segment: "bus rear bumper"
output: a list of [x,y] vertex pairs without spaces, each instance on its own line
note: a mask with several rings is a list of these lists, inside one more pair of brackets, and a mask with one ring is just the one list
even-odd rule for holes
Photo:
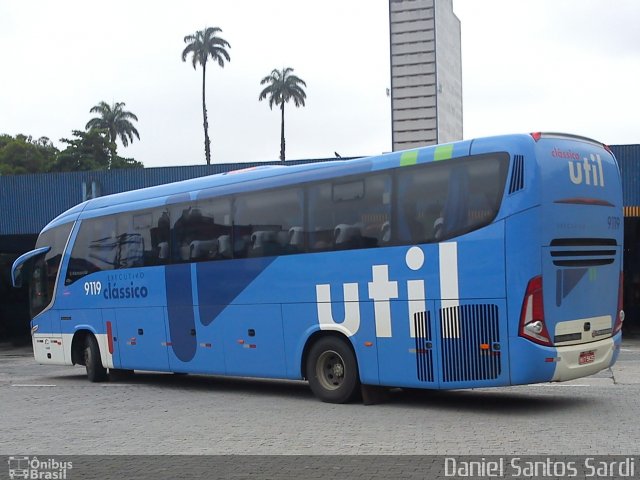
[[621,334],[592,343],[558,347],[557,352],[556,368],[551,381],[556,382],[566,381],[591,375],[611,366],[615,363],[619,352],[621,340]]

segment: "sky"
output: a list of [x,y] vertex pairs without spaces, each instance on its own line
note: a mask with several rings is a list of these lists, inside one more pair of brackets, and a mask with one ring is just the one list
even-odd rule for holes
[[[65,147],[58,139],[72,137],[72,130],[82,130],[93,115],[88,111],[101,101],[126,103],[125,109],[137,115],[139,136],[127,149],[119,145],[118,154],[143,162],[146,167],[204,164],[201,94],[202,71],[181,60],[185,36],[212,25],[222,29],[220,36],[229,42],[231,60],[223,69],[209,62],[207,70],[207,101],[213,163],[278,160],[280,145],[280,114],[265,101],[259,102],[260,80],[275,68],[290,67],[307,83],[305,108],[285,107],[287,159],[373,155],[391,150],[391,112],[386,89],[390,86],[388,0],[272,0],[151,2],[123,0],[96,2],[81,0],[0,0],[0,134],[46,136],[59,148]],[[640,144],[640,0],[453,0],[453,9],[462,24],[463,113],[464,139],[490,135],[539,131],[562,131],[591,137],[608,144]]]

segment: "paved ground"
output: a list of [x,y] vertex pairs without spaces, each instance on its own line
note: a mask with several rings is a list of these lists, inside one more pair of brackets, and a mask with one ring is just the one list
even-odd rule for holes
[[136,374],[128,379],[100,384],[88,383],[82,367],[36,366],[29,349],[0,348],[0,455],[28,455],[41,452],[51,455],[93,454],[318,454],[327,455],[370,454],[517,455],[526,454],[633,454],[639,451],[640,427],[637,417],[640,400],[640,339],[624,339],[620,360],[614,367],[595,376],[566,383],[450,392],[396,391],[384,405],[325,405],[314,398],[305,383],[159,374]]

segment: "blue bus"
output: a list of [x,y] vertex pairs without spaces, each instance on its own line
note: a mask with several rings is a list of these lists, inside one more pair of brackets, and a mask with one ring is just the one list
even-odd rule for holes
[[352,160],[290,166],[265,166],[91,199],[68,210],[49,223],[40,234],[35,249],[16,260],[12,273],[15,286],[28,281],[34,358],[42,364],[85,365],[89,381],[107,380],[110,371],[135,370],[308,380],[312,392],[324,402],[347,403],[369,386],[456,389],[570,380],[595,373],[612,365],[619,355],[622,320],[622,183],[615,158],[605,145],[586,138],[566,134],[536,133],[476,139]]

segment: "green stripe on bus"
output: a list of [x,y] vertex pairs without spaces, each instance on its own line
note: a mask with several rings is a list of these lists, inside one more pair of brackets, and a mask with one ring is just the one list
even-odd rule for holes
[[454,147],[452,143],[451,145],[445,145],[439,146],[435,148],[434,160],[436,161],[450,159],[453,155],[453,149]]
[[400,161],[400,166],[405,167],[403,166],[408,166],[417,164],[418,155],[418,151],[406,151],[401,154]]

